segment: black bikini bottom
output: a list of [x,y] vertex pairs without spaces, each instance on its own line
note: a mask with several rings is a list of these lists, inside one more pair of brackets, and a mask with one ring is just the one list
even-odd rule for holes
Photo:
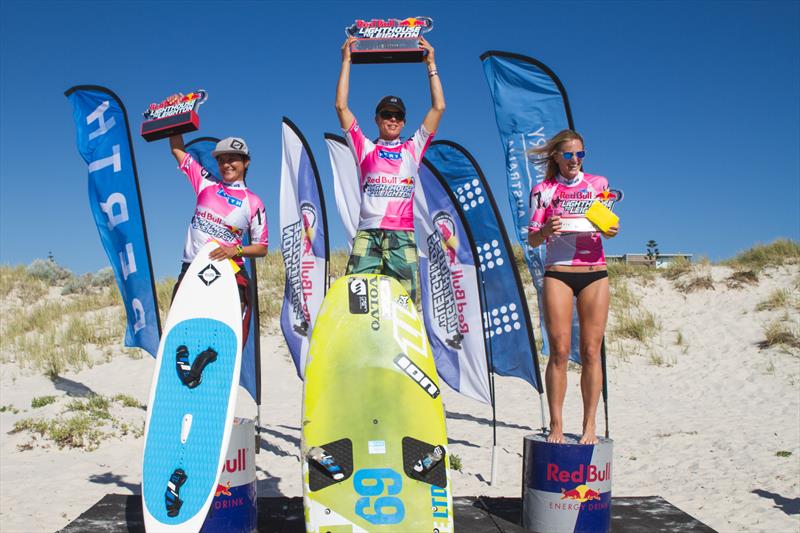
[[581,272],[546,271],[544,276],[560,280],[572,289],[573,293],[576,297],[579,295],[580,291],[595,281],[608,277],[607,271]]

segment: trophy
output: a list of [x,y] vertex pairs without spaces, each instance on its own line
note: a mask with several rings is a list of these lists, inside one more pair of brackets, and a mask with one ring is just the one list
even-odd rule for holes
[[169,98],[158,104],[152,103],[143,114],[144,118],[141,128],[141,136],[148,142],[198,130],[199,126],[198,107],[207,100],[207,93],[202,89],[185,95],[181,95],[177,98]]
[[344,31],[357,39],[351,46],[351,63],[402,63],[423,62],[425,51],[419,47],[419,37],[433,28],[433,20],[429,17],[414,17],[401,20],[397,19],[374,19],[367,21],[359,19]]

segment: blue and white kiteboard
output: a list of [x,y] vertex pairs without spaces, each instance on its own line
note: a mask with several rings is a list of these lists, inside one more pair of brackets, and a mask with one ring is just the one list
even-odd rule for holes
[[212,261],[208,255],[219,245],[212,242],[201,249],[187,271],[171,306],[159,347],[149,400],[145,432],[142,484],[143,512],[147,531],[196,532],[201,529],[213,499],[228,448],[235,408],[241,363],[242,329],[241,309],[232,261]]

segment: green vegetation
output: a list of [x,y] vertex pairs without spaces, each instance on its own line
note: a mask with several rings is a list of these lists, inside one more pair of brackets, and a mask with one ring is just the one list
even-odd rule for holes
[[725,280],[727,288],[736,289],[742,288],[747,285],[756,285],[758,282],[758,274],[753,270],[736,270]]
[[[62,414],[51,419],[37,418],[30,418],[19,420],[14,424],[11,433],[28,432],[34,436],[55,443],[58,447],[81,448],[91,451],[98,447],[101,441],[116,435],[123,436],[130,434],[139,439],[143,434],[143,427],[133,427],[127,422],[123,422],[112,416],[110,411],[112,399],[99,395],[92,395],[86,398],[71,399],[65,406]],[[144,409],[143,405],[130,395],[118,394],[112,400],[123,406]],[[59,399],[54,396],[45,396],[32,399],[32,406],[35,408],[54,403]],[[22,451],[34,448],[34,440],[17,446]]]
[[53,403],[56,401],[56,397],[52,395],[46,395],[48,396],[34,397],[31,402],[31,408],[39,408]]
[[658,330],[660,329],[660,325],[656,319],[654,314],[648,311],[638,310],[635,312],[626,312],[617,317],[617,319],[611,331],[611,335],[617,338],[626,338],[636,340],[643,343],[650,341]]
[[710,275],[699,275],[691,277],[687,280],[680,280],[675,282],[675,287],[679,292],[688,293],[704,290],[715,290],[713,279]]
[[789,239],[779,239],[769,244],[756,246],[739,254],[732,259],[721,263],[735,268],[752,270],[756,272],[759,272],[768,267],[774,267],[786,264],[797,264],[800,260],[800,243]]
[[612,284],[618,279],[623,279],[627,278],[636,279],[646,283],[653,281],[659,273],[659,270],[653,268],[645,265],[633,265],[618,261],[608,263],[607,268],[609,277]]
[[104,269],[95,274],[88,274],[78,277],[50,260],[36,260],[27,267],[0,266],[0,298],[22,298],[29,304],[11,305],[0,325],[0,361],[5,362],[12,358],[21,366],[37,369],[53,379],[68,369],[77,369],[94,364],[88,353],[92,347],[103,348],[118,342],[123,337],[125,328],[124,313],[118,291],[114,285],[112,269]]
[[110,420],[112,418],[109,411],[110,403],[108,398],[98,395],[91,395],[86,400],[78,399],[72,401],[67,404],[66,409],[68,411],[73,411],[84,412],[94,418],[98,418]]
[[18,414],[19,410],[12,405],[10,404],[6,405],[0,406],[0,413],[7,412],[9,412],[13,414]]
[[[84,412],[69,418],[60,418],[48,421],[43,419],[24,419],[16,422],[10,433],[17,433],[23,431],[27,431],[45,438],[53,442],[60,448],[83,448],[89,451],[96,449],[104,436],[103,432],[99,428],[98,422],[89,415]],[[30,449],[32,445],[24,448]]]
[[789,457],[793,454],[792,453],[791,451],[782,450],[776,452],[776,456],[781,457]]
[[[773,310],[791,307],[793,300],[793,295],[791,291],[787,289],[776,289],[769,295],[767,299],[757,304],[756,309],[758,311]],[[798,304],[795,300],[794,306],[796,310]]]
[[454,454],[450,454],[449,458],[450,462],[450,469],[455,470],[461,472],[463,467],[462,462],[460,456]]
[[670,281],[674,281],[683,276],[691,272],[692,268],[692,263],[687,259],[682,257],[670,262],[664,270],[663,268],[663,276]]
[[125,407],[131,407],[141,409],[146,409],[146,406],[131,396],[126,394],[119,394],[114,396],[113,400],[119,403]]
[[[112,270],[105,268],[93,274],[75,275],[49,258],[34,261],[28,266],[0,265],[0,297],[6,310],[0,326],[0,362],[14,361],[20,367],[34,369],[54,378],[69,370],[77,370],[121,355],[142,358],[142,350],[121,347],[125,329],[125,315]],[[608,341],[629,339],[649,344],[661,328],[656,315],[645,310],[631,288],[636,284],[664,283],[659,278],[668,280],[683,293],[714,289],[715,283],[704,266],[708,260],[689,261],[682,259],[671,262],[666,268],[611,262],[608,266],[612,294]],[[733,272],[723,283],[729,287],[739,288],[758,283],[762,270],[771,266],[800,263],[800,243],[784,239],[765,245],[758,245],[723,263],[733,268]],[[281,310],[285,280],[282,254],[276,249],[257,261],[259,292],[258,296],[262,328],[272,327]],[[795,276],[790,286],[776,291],[757,306],[759,310],[785,309],[793,313],[800,309],[796,293],[800,291],[800,276]],[[785,325],[772,324],[766,331],[762,346],[780,345],[795,350],[798,334]],[[538,315],[536,298],[521,246],[513,245],[512,250],[528,299],[534,322]],[[156,288],[161,319],[164,324],[171,300],[175,277],[157,281]],[[329,279],[334,280],[344,274],[349,254],[344,249],[331,252]],[[678,332],[677,345],[687,347]]]
[[788,315],[784,315],[781,319],[770,323],[766,325],[764,333],[765,339],[759,343],[759,348],[778,347],[782,347],[791,352],[796,352],[800,347],[800,337],[797,331],[790,327],[791,322]]

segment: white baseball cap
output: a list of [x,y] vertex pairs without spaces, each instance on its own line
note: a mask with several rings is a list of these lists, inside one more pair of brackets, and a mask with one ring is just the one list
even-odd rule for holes
[[216,158],[220,155],[228,153],[244,155],[249,158],[249,151],[246,143],[243,138],[229,137],[218,142],[215,149],[212,153],[212,156]]

